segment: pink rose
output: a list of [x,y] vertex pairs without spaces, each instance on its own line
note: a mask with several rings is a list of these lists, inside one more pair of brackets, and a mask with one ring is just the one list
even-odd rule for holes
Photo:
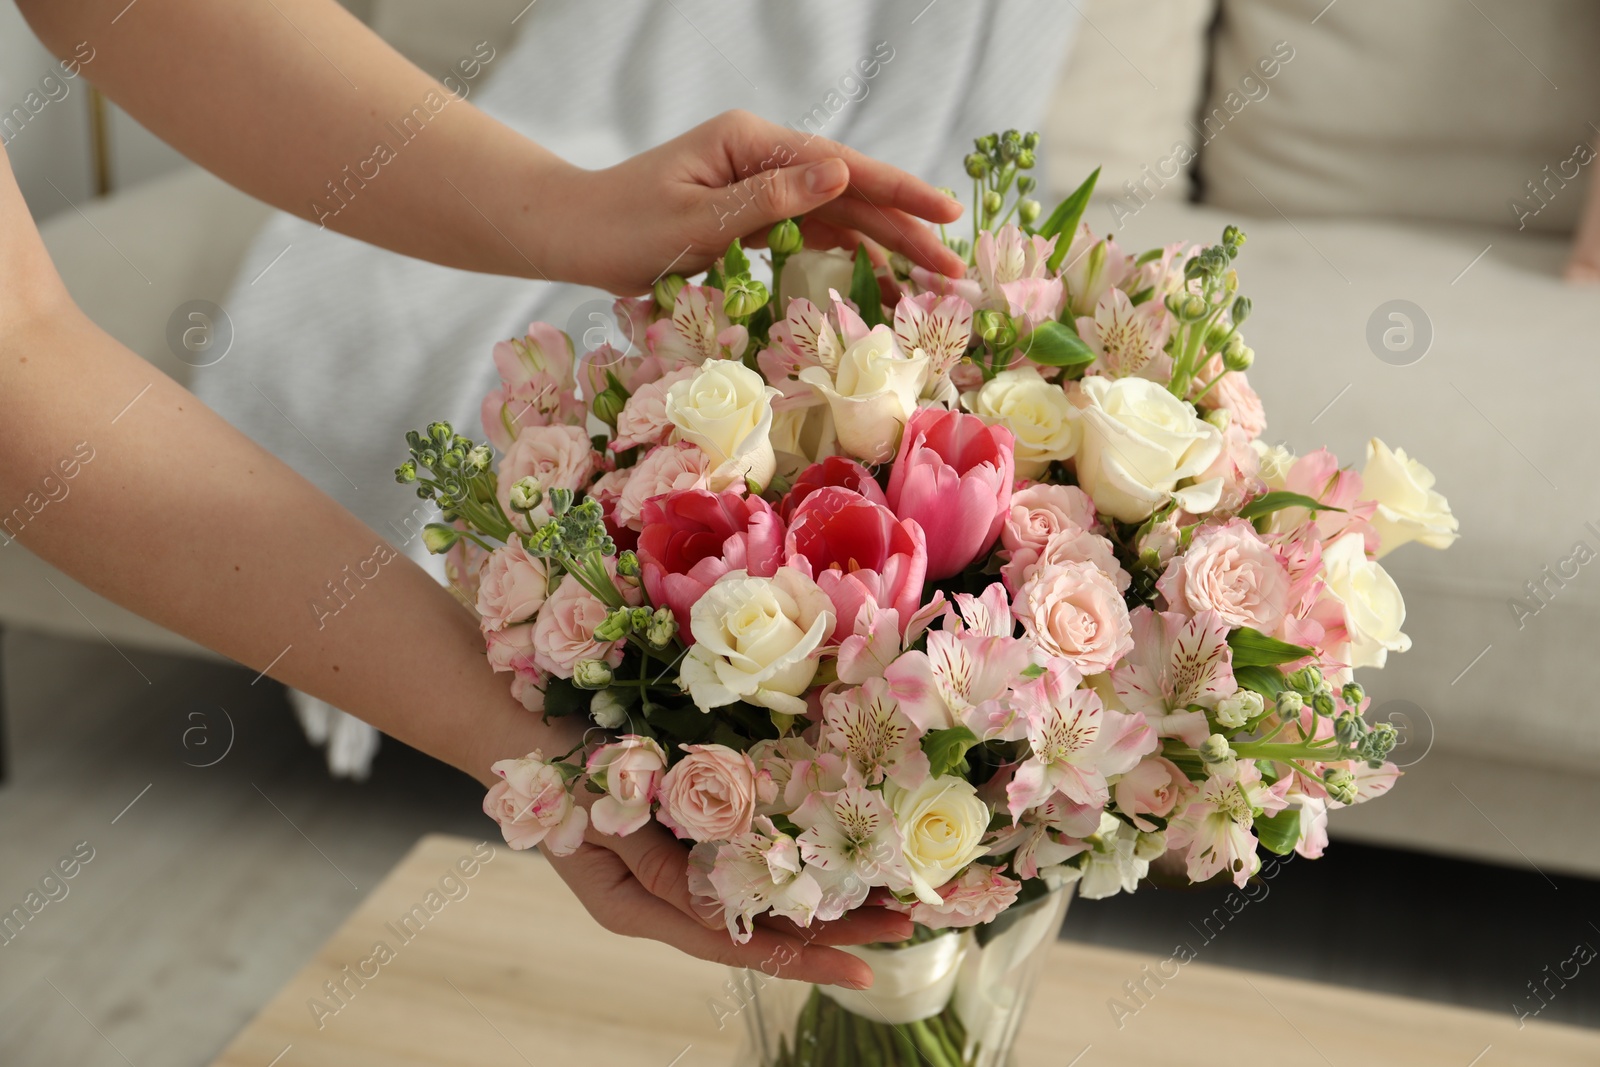
[[1264,406],[1259,396],[1249,384],[1246,374],[1242,371],[1223,373],[1224,366],[1220,355],[1213,355],[1202,367],[1195,377],[1196,386],[1203,386],[1218,375],[1223,375],[1197,403],[1203,410],[1224,410],[1230,413],[1230,425],[1239,427],[1250,441],[1258,438],[1267,427]]
[[941,905],[932,905],[919,901],[909,907],[895,902],[890,904],[891,909],[906,912],[915,922],[931,929],[964,928],[988,923],[1013,904],[1021,890],[1022,883],[1001,873],[1000,868],[974,862],[957,878],[939,887],[936,892],[944,899]]
[[484,630],[500,630],[512,623],[525,621],[537,613],[547,597],[550,572],[545,561],[529,555],[519,537],[495,550],[485,562],[481,570],[476,606]]
[[670,607],[678,621],[682,638],[692,644],[690,609],[719,577],[733,570],[743,570],[754,577],[774,576],[782,558],[784,526],[765,500],[732,492],[713,493],[703,488],[669,492],[644,503],[638,551],[645,590],[654,605]]
[[699,448],[685,442],[656,447],[649,451],[634,468],[616,501],[613,513],[617,525],[636,531],[643,531],[643,509],[646,501],[669,492],[709,488],[712,468],[709,459]]
[[757,802],[757,785],[754,764],[747,755],[722,745],[688,745],[683,748],[689,754],[667,772],[659,787],[660,806],[656,818],[680,837],[702,842],[730,840],[749,831]]
[[888,500],[870,471],[854,459],[838,455],[828,457],[802,471],[780,503],[778,509],[786,522],[792,519],[797,508],[813,493],[828,486],[838,486],[854,491],[874,503],[886,505]]
[[1279,630],[1289,606],[1292,580],[1280,556],[1255,531],[1247,520],[1236,518],[1221,526],[1201,526],[1195,533],[1189,550],[1169,563],[1157,586],[1171,610],[1189,614],[1212,610],[1231,628],[1250,627],[1268,635]]
[[1133,648],[1130,617],[1122,596],[1110,578],[1092,563],[1065,563],[1039,569],[1017,592],[1013,608],[1028,635],[1046,655],[1064,658],[1086,677],[1106,671]]
[[[500,461],[497,474],[497,496],[501,507],[516,528],[531,533],[526,517],[510,507],[511,486],[525,477],[530,477],[545,491],[555,488],[565,488],[577,492],[586,486],[596,466],[596,457],[589,438],[582,427],[569,425],[525,426]],[[542,503],[531,513],[536,525],[549,517],[548,505]]]
[[559,678],[571,678],[577,662],[588,659],[603,660],[614,667],[621,663],[624,642],[601,642],[594,639],[594,631],[608,616],[610,609],[568,574],[548,598],[533,626],[532,641],[533,662],[541,669]]
[[489,790],[483,804],[484,812],[498,823],[507,844],[514,850],[525,850],[546,841],[552,855],[563,856],[573,853],[581,844],[588,820],[585,810],[574,803],[561,772],[543,760],[537,749],[524,758],[496,761],[490,769],[503,779]]
[[1124,814],[1130,816],[1137,827],[1147,832],[1156,831],[1157,824],[1139,817],[1146,814],[1164,818],[1171,813],[1180,798],[1189,788],[1189,780],[1172,762],[1160,757],[1151,757],[1142,761],[1120,777],[1113,787],[1113,797],[1116,807]]
[[895,516],[916,522],[925,533],[928,547],[927,579],[936,580],[951,577],[988,552],[999,533],[1010,502],[1014,472],[1013,435],[1003,427],[989,425],[975,415],[926,406],[917,410],[908,421],[892,471],[887,497]]
[[867,603],[897,610],[902,631],[920,606],[929,550],[919,524],[897,518],[888,508],[844,487],[828,486],[808,496],[794,514],[785,542],[786,562],[816,582],[832,603],[836,620],[831,641],[840,642],[854,633],[858,616]]
[[636,735],[628,735],[593,752],[586,764],[591,778],[607,792],[591,806],[590,814],[595,828],[602,833],[626,837],[649,822],[651,806],[666,767],[666,756],[658,743],[652,739]]
[[548,675],[530,665],[530,670],[519,671],[513,676],[510,687],[512,696],[529,712],[542,713],[545,708],[545,686],[548,681]]
[[1108,539],[1075,526],[1069,525],[1053,534],[1042,547],[1021,546],[1009,554],[1009,558],[1000,570],[1007,590],[1018,591],[1039,569],[1064,563],[1081,562],[1091,563],[1113,580],[1119,591],[1125,591],[1131,583],[1131,576],[1120,566],[1114,547]]
[[1092,501],[1084,491],[1075,486],[1035,483],[1016,491],[1011,495],[1000,532],[1001,542],[1006,549],[1013,552],[1022,547],[1043,548],[1053,535],[1071,527],[1083,530],[1092,530],[1096,519],[1096,512]]
[[672,385],[693,376],[697,368],[683,367],[656,380],[642,385],[631,395],[618,416],[615,437],[609,446],[611,451],[620,452],[635,447],[659,445],[665,442],[673,426],[665,411],[666,394]]
[[485,633],[488,663],[495,672],[515,671],[520,674],[537,672],[533,652],[533,622],[505,626]]

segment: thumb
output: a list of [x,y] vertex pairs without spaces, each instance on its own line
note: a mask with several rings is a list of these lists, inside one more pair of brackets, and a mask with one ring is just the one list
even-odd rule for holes
[[841,158],[830,158],[803,164],[767,170],[715,192],[713,205],[716,210],[719,230],[731,227],[734,233],[752,233],[785,219],[805,214],[836,198],[848,187],[850,174],[849,167]]

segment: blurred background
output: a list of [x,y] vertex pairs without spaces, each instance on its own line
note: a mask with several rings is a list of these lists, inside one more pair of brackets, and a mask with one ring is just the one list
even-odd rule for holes
[[[1585,971],[1550,994],[1548,970],[1600,939],[1600,717],[1594,706],[1600,682],[1600,480],[1591,425],[1600,379],[1595,326],[1600,289],[1562,279],[1589,190],[1600,111],[1600,5],[1578,0],[1068,0],[1077,15],[1041,125],[1048,201],[1103,167],[1086,223],[1132,252],[1179,239],[1211,243],[1231,221],[1249,234],[1238,268],[1256,310],[1244,331],[1258,358],[1249,375],[1272,419],[1265,437],[1302,453],[1325,445],[1358,469],[1374,434],[1431,466],[1461,522],[1461,539],[1447,554],[1411,547],[1384,561],[1406,593],[1413,650],[1363,678],[1377,716],[1399,727],[1405,779],[1383,802],[1334,814],[1327,858],[1294,862],[1250,908],[1217,920],[1222,890],[1155,891],[1072,905],[1063,936],[1167,955],[1187,943],[1203,960],[1600,1027],[1600,978]],[[0,548],[0,691],[5,778],[0,787],[0,912],[82,841],[93,853],[65,896],[0,949],[0,1063],[206,1063],[424,831],[488,835],[477,786],[420,754],[371,738],[327,709],[299,709],[310,739],[281,688],[109,605],[9,542]],[[226,312],[274,250],[254,245],[273,212],[200,172],[91,90],[92,66],[67,79],[9,5],[0,7],[0,98],[9,158],[68,286],[91,317],[159,368],[191,384],[227,355],[232,334],[202,355],[176,341],[195,302]],[[510,48],[557,0],[376,0],[348,5],[426,70],[443,74],[479,40]],[[681,2],[682,12],[710,34],[690,63],[718,63],[715,5]],[[909,76],[917,41],[909,33],[880,77]],[[825,102],[838,72],[829,66],[806,89]],[[890,93],[847,103],[866,114]]]

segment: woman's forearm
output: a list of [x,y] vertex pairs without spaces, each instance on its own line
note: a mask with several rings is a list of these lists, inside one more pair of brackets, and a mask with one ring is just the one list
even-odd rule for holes
[[[23,0],[19,5],[42,40],[60,56],[69,56],[86,40],[94,53],[81,72],[154,133],[230,183],[287,212],[392,250],[454,267],[533,278],[562,275],[534,220],[555,196],[549,187],[573,170],[556,156],[484,114],[407,61],[332,0],[174,0],[128,5],[126,0]],[[465,57],[452,82],[458,90],[471,89],[466,70],[484,71],[485,49]]]

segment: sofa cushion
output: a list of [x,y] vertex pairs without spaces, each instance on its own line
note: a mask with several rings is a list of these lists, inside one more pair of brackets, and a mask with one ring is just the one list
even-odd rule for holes
[[1215,0],[1081,0],[1083,21],[1057,84],[1042,133],[1047,179],[1055,199],[1071,191],[1096,165],[1103,168],[1097,187],[1100,191],[1122,191],[1125,182],[1141,182],[1143,168],[1153,168],[1172,155],[1175,144],[1196,140],[1189,126],[1203,98],[1208,41],[1207,29],[1215,13]]
[[[1251,214],[1386,216],[1569,233],[1575,225],[1587,186],[1595,101],[1600,98],[1600,66],[1593,62],[1595,41],[1600,40],[1600,6],[1588,0],[1472,0],[1408,0],[1401,4],[1346,0],[1329,4],[1313,24],[1305,0],[1223,0],[1216,37],[1200,167],[1204,201]],[[1295,54],[1265,95],[1240,82],[1281,41]]]

